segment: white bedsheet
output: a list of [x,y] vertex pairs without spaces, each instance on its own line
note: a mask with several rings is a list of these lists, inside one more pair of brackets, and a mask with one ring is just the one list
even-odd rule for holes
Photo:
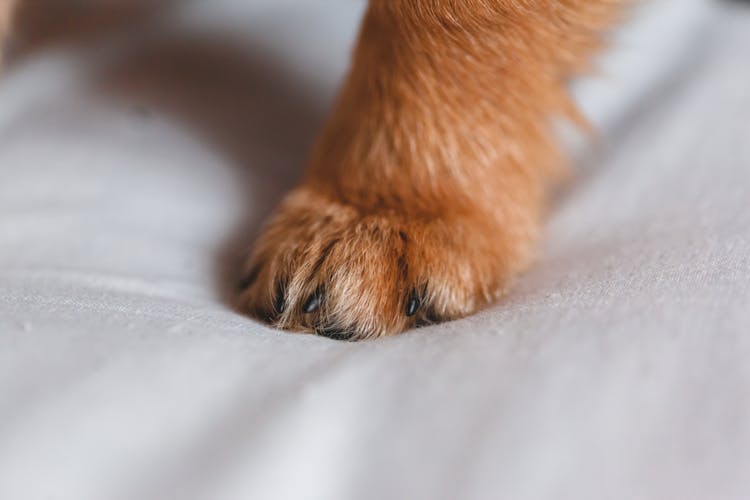
[[232,271],[262,217],[294,179],[343,71],[362,5],[341,0],[330,2],[205,0],[131,9],[107,20],[108,31],[78,20],[97,14],[68,8],[26,19],[15,60],[0,83],[0,498],[97,500],[270,499],[745,499],[750,495],[750,9],[723,3],[712,20],[692,2],[677,0],[654,19],[646,47],[622,43],[622,58],[582,95],[584,107],[605,130],[600,145],[579,150],[581,174],[555,207],[537,265],[505,301],[471,318],[359,345],[280,333],[233,313],[225,303]]

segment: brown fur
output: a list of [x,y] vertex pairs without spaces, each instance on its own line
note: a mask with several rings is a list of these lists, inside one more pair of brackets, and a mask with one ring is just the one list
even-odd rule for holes
[[[500,298],[514,279],[531,261],[544,208],[545,188],[560,173],[561,159],[549,126],[554,117],[579,119],[566,91],[567,80],[583,70],[600,44],[601,33],[615,21],[625,0],[371,0],[353,58],[353,65],[330,118],[312,154],[304,179],[285,199],[264,230],[248,262],[239,307],[258,318],[288,330],[316,333],[338,339],[363,339],[395,334],[416,326],[468,315]],[[0,0],[0,35],[7,31],[13,0]]]
[[[578,117],[565,89],[568,79],[583,69],[599,45],[601,32],[615,20],[622,2],[613,0],[372,0],[364,21],[351,72],[314,152],[302,184],[285,199],[263,233],[248,266],[250,277],[240,302],[255,316],[288,330],[316,332],[334,338],[359,339],[393,334],[421,324],[466,316],[495,301],[506,291],[513,278],[530,263],[544,205],[544,189],[562,164],[548,125],[554,116]],[[311,312],[305,312],[305,305],[320,304]],[[406,313],[418,301],[417,314]]]

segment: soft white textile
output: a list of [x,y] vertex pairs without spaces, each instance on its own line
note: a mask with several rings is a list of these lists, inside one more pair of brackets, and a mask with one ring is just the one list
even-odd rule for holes
[[0,83],[0,498],[7,500],[360,499],[744,499],[750,494],[750,9],[723,3],[710,21],[706,3],[678,0],[657,16],[647,44],[629,46],[590,94],[580,91],[585,107],[606,130],[598,146],[581,152],[582,172],[554,209],[538,263],[505,301],[474,317],[385,340],[356,344],[278,333],[230,311],[225,297],[234,264],[262,217],[293,181],[344,67],[362,5],[340,0],[329,2],[203,0],[128,11],[128,27],[112,20],[109,31],[67,21],[88,11],[62,10],[19,44],[20,53]]

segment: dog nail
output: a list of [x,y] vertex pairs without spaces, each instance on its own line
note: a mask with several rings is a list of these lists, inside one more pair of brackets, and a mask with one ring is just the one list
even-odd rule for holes
[[407,317],[411,317],[415,315],[419,309],[420,305],[420,301],[416,294],[412,293],[407,305],[406,309],[406,313]]
[[276,286],[276,297],[273,302],[273,309],[276,314],[282,314],[286,309],[286,287],[283,282],[280,281]]
[[282,285],[277,286],[277,291],[276,296],[274,302],[274,309],[277,314],[282,314],[285,310],[286,305],[285,302],[285,291]]
[[314,312],[319,309],[322,302],[323,297],[323,293],[321,289],[318,289],[311,295],[305,303],[303,309],[304,313],[309,314]]

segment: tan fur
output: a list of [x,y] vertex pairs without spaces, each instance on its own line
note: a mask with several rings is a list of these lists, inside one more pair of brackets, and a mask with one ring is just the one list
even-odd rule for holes
[[[544,206],[545,187],[562,164],[548,125],[554,116],[578,117],[565,89],[568,78],[583,70],[600,43],[600,34],[615,20],[622,2],[613,0],[372,0],[363,24],[351,72],[314,152],[302,184],[285,199],[263,233],[248,266],[250,277],[240,303],[255,316],[289,330],[314,332],[335,338],[358,339],[390,335],[421,324],[466,316],[498,299],[531,260]],[[318,293],[319,306],[307,314],[304,309]],[[407,313],[417,299],[420,309],[411,317]]]

